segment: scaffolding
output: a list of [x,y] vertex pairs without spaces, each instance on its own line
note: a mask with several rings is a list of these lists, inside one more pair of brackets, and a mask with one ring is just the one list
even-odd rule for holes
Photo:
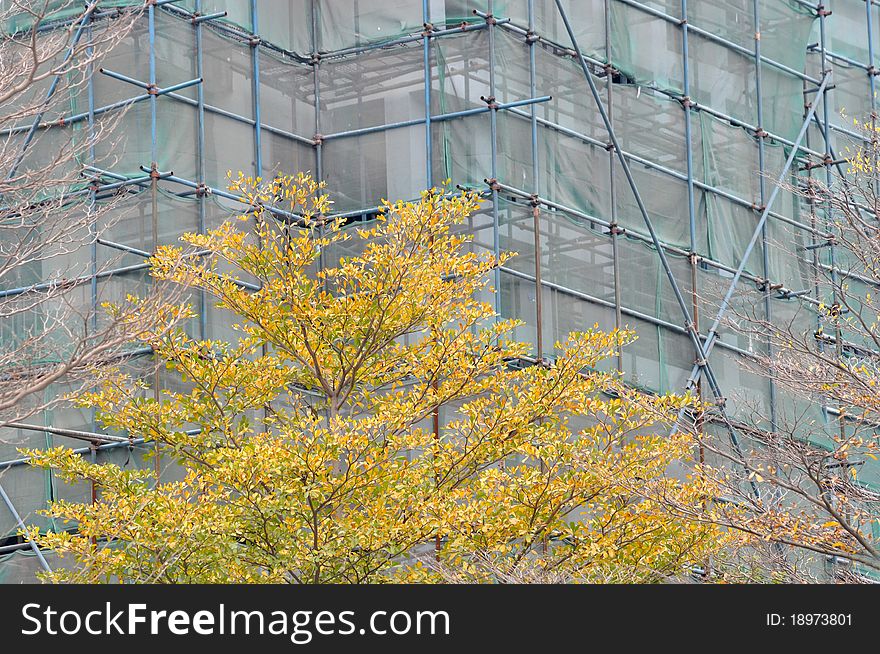
[[[833,302],[815,280],[815,266],[836,275],[835,249],[822,226],[833,217],[782,187],[819,174],[829,183],[845,142],[861,139],[848,118],[875,112],[880,12],[878,0],[395,0],[381,3],[352,0],[155,0],[127,41],[111,52],[84,92],[70,98],[69,114],[38,122],[40,136],[77,130],[104,114],[126,110],[111,166],[100,166],[109,152],[91,152],[82,187],[67,190],[97,203],[124,192],[123,218],[103,233],[84,264],[94,272],[73,280],[86,307],[149,285],[146,259],[157,245],[174,243],[183,232],[204,232],[242,208],[243,200],[224,189],[227,170],[270,178],[278,172],[310,171],[328,184],[337,214],[357,222],[372,219],[381,199],[408,199],[441,182],[479,190],[487,201],[467,223],[478,247],[519,254],[495,272],[497,313],[525,321],[515,336],[531,344],[535,359],[553,357],[554,343],[571,330],[632,327],[640,337],[613,362],[629,382],[651,392],[692,390],[714,400],[734,420],[748,407],[759,406],[773,430],[780,404],[799,402],[741,363],[771,346],[727,326],[724,319],[736,306],[760,306],[766,320],[786,317],[797,307]],[[95,459],[142,466],[137,453],[145,444],[101,434],[90,413],[66,407],[45,411],[41,423],[5,427],[0,453],[0,537],[12,534],[51,498],[87,499],[89,488],[68,487],[15,454],[15,448],[66,444]],[[29,542],[0,545],[0,581],[14,581],[54,562]],[[198,338],[234,338],[228,319],[204,298],[197,297]],[[34,282],[0,290],[1,300],[56,282],[35,270]],[[22,166],[27,166],[33,127],[25,124],[5,133],[21,137]],[[880,468],[864,464],[858,473],[866,485],[880,490]],[[835,422],[833,407],[807,407],[819,421]],[[740,436],[730,427],[718,433],[738,447]],[[297,217],[270,207],[279,220]],[[45,29],[65,26],[65,15]],[[115,0],[101,6],[141,4]]]

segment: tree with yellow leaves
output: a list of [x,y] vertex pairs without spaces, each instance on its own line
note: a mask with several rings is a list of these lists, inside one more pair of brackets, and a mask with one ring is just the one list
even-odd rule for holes
[[[365,583],[442,580],[438,565],[478,581],[499,580],[487,559],[513,579],[519,569],[539,570],[573,581],[649,582],[682,576],[722,550],[726,538],[718,527],[667,509],[675,505],[697,513],[714,494],[689,458],[695,443],[684,429],[668,438],[668,425],[694,400],[680,396],[648,396],[626,387],[616,373],[598,372],[600,362],[634,339],[630,332],[603,333],[594,328],[570,335],[551,362],[529,362],[526,345],[511,340],[516,321],[501,320],[480,297],[492,269],[509,258],[478,251],[458,227],[479,205],[478,195],[430,189],[417,202],[386,204],[375,221],[353,232],[326,215],[330,202],[321,185],[303,174],[267,182],[240,177],[231,186],[249,199],[254,230],[243,230],[234,219],[204,235],[185,235],[186,248],[162,247],[151,260],[154,277],[207,293],[239,318],[237,343],[193,339],[183,330],[147,330],[139,335],[183,385],[154,397],[123,373],[104,374],[97,389],[79,401],[96,409],[106,430],[156,443],[181,466],[178,481],[156,482],[151,471],[93,464],[63,448],[27,453],[35,464],[55,468],[66,480],[93,480],[100,492],[94,504],[54,501],[47,513],[76,527],[67,532],[34,533],[41,545],[73,557],[75,565],[48,574],[52,581],[105,582]],[[300,225],[278,222],[263,206],[270,201],[303,218]],[[349,239],[356,241],[362,253],[326,262],[328,252]],[[693,474],[669,475],[675,464]]]

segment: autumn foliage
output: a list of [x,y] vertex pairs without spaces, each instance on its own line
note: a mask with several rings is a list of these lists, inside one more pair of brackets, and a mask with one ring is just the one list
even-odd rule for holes
[[[626,387],[617,373],[599,372],[600,363],[633,339],[631,332],[582,331],[557,344],[554,358],[536,364],[528,359],[528,346],[511,340],[516,321],[501,320],[485,299],[490,270],[504,262],[477,248],[459,226],[479,205],[476,194],[428,190],[414,203],[387,203],[377,220],[354,228],[324,217],[331,205],[322,185],[302,174],[266,182],[239,177],[231,186],[249,199],[251,211],[205,234],[184,236],[184,247],[161,247],[151,261],[154,277],[207,293],[235,317],[238,341],[198,340],[183,330],[148,330],[140,334],[179,383],[154,397],[139,380],[120,371],[103,375],[96,389],[79,401],[96,409],[105,430],[158,444],[163,460],[179,466],[178,480],[156,482],[153,471],[94,464],[66,449],[28,452],[35,464],[57,469],[68,480],[92,480],[100,493],[91,505],[55,501],[48,513],[77,529],[36,535],[41,545],[54,548],[76,564],[49,574],[52,581],[347,583],[439,580],[439,570],[457,570],[473,581],[492,581],[523,566],[574,581],[645,582],[680,577],[718,553],[728,538],[720,528],[685,515],[699,516],[714,491],[690,459],[695,443],[685,429],[670,437],[668,427],[691,397],[646,395]],[[302,217],[299,226],[279,221],[263,207],[270,202]],[[342,243],[357,255],[331,259]]]

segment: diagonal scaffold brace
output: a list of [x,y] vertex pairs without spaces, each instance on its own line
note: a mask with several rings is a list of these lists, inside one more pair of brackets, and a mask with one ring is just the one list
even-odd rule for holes
[[707,361],[699,335],[693,322],[692,316],[669,263],[637,186],[626,158],[617,138],[597,88],[593,80],[564,8],[560,0],[554,0],[569,37],[578,61],[611,141],[611,145],[621,166],[648,231],[652,242],[671,286],[685,322],[685,327],[697,355],[697,366],[704,371],[714,392],[720,397],[720,390],[717,386],[717,381]]
[[[764,226],[784,180],[788,173],[796,157],[800,145],[815,114],[818,102],[814,101],[811,105],[789,155],[782,170],[778,176],[772,192],[749,241],[710,328],[707,334],[703,348],[704,356],[709,356],[717,340],[719,326],[729,307],[737,286],[743,274],[749,257],[761,235]],[[695,365],[691,372],[686,383],[688,389],[692,388],[700,377],[701,371],[700,367]],[[814,96],[818,99],[822,95],[830,78],[830,74],[826,72]]]
[[[737,270],[734,282],[725,297],[725,301],[705,345],[694,323],[690,312],[673,273],[641,196],[627,161],[620,146],[612,125],[597,88],[593,80],[564,7],[561,0],[555,0],[556,7],[562,20],[581,69],[583,73],[623,171],[648,231],[652,242],[674,293],[677,302],[685,321],[685,328],[696,353],[696,362],[686,388],[692,391],[699,376],[704,375],[717,402],[732,444],[738,455],[743,458],[739,439],[724,409],[724,398],[708,359],[717,334],[718,325],[726,310],[736,284],[743,273],[748,255],[756,242],[778,192],[778,184],[775,189],[749,244],[746,254]],[[792,153],[780,177],[784,177],[791,165],[815,108],[813,106],[792,149]],[[750,484],[753,494],[760,500],[761,494],[756,484],[750,479]],[[676,431],[685,414],[682,409],[671,433]],[[827,83],[827,76],[816,93],[822,94]],[[749,467],[743,459],[743,466],[750,472]]]
[[26,536],[29,545],[35,554],[42,568],[47,572],[51,572],[52,570],[42,553],[39,547],[28,530],[22,519],[8,495],[0,483],[0,496],[21,530]]

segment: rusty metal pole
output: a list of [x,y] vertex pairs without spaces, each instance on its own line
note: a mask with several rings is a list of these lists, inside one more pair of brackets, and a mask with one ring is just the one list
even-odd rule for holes
[[536,358],[539,365],[543,365],[544,361],[543,326],[543,310],[542,294],[543,296],[541,269],[540,211],[537,194],[531,199],[532,210],[535,258],[534,272],[535,278],[536,325]]

